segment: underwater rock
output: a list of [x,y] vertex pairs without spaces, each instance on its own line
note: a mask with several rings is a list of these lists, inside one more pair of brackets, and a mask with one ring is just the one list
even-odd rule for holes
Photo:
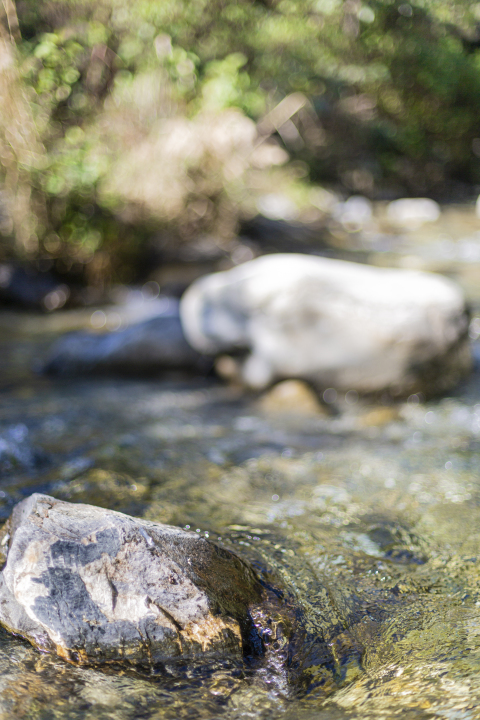
[[260,585],[253,573],[239,558],[196,534],[170,526],[141,520],[119,513],[88,505],[63,502],[42,494],[34,494],[15,506],[5,528],[1,546],[6,555],[6,563],[0,577],[0,623],[9,630],[24,637],[42,651],[55,652],[68,661],[80,664],[127,661],[136,664],[152,664],[168,660],[202,657],[223,658],[242,658],[242,640],[250,631],[248,607],[260,599]]
[[111,371],[138,375],[164,370],[188,370],[207,371],[211,363],[192,348],[185,339],[178,313],[162,315],[134,324],[124,329],[105,333],[85,332],[76,332],[63,336],[54,344],[42,369],[45,373],[55,375],[68,375]]
[[0,476],[14,473],[20,469],[32,472],[40,469],[49,462],[49,458],[42,450],[33,446],[29,437],[29,432],[27,427],[22,423],[10,426],[0,433]]
[[314,391],[304,382],[297,380],[284,380],[277,384],[266,392],[258,401],[258,405],[259,409],[269,415],[289,415],[323,417],[328,416],[328,413],[319,401]]
[[330,387],[345,391],[353,389],[363,393],[388,392],[395,396],[416,392],[435,393],[451,388],[470,367],[471,357],[468,339],[468,315],[461,289],[447,278],[423,272],[372,267],[344,261],[294,254],[278,254],[258,258],[228,271],[209,275],[194,282],[180,301],[180,314],[187,341],[201,353],[216,354],[230,352],[245,354],[241,371],[244,384],[261,390],[276,380],[291,378],[306,380],[320,390]]
[[67,285],[59,282],[48,272],[40,272],[29,266],[23,267],[5,263],[0,265],[0,302],[31,308],[40,309],[49,311],[56,310],[64,306],[70,295],[70,290]]

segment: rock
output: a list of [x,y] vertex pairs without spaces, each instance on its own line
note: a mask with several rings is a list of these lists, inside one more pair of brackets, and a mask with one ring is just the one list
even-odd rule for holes
[[215,359],[214,366],[215,371],[218,377],[234,386],[242,384],[241,377],[241,364],[237,359],[227,355],[220,355]]
[[339,221],[345,227],[353,230],[360,229],[369,224],[372,219],[373,212],[372,207],[372,203],[366,198],[362,196],[352,196],[343,203],[338,204],[333,213],[333,217]]
[[29,437],[29,432],[27,427],[23,424],[18,424],[7,427],[4,431],[0,433],[0,476],[18,472],[19,469],[32,472],[39,470],[48,463],[48,456],[41,450],[33,446]]
[[252,571],[237,557],[196,534],[173,527],[137,519],[112,511],[88,505],[63,502],[45,495],[34,494],[14,507],[1,544],[7,555],[6,563],[0,577],[0,622],[5,628],[27,639],[42,651],[53,652],[73,663],[84,664],[125,661],[149,665],[177,658],[211,657],[216,658],[238,658],[242,656],[242,644],[252,628],[247,608],[260,599],[260,586]]
[[136,323],[122,330],[102,333],[86,332],[77,332],[66,335],[54,344],[42,369],[46,374],[61,375],[96,372],[120,372],[139,375],[169,369],[207,371],[211,363],[194,350],[185,339],[178,313],[158,316],[142,322]]
[[273,220],[282,220],[286,221],[293,220],[298,216],[298,209],[295,203],[287,196],[282,193],[268,193],[268,194],[260,196],[257,201],[257,208],[263,216]]
[[299,380],[286,380],[277,384],[263,395],[258,402],[259,408],[264,412],[268,414],[282,414],[310,416],[327,416],[328,414],[320,403],[315,393],[306,383]]
[[397,407],[386,407],[378,406],[370,408],[359,416],[359,426],[368,428],[373,427],[382,427],[392,422],[399,420],[400,416]]
[[434,201],[428,198],[404,198],[390,202],[387,208],[387,215],[389,220],[401,226],[412,229],[417,229],[427,222],[434,222],[439,219],[441,213],[440,206]]
[[56,310],[64,306],[70,295],[70,289],[64,284],[58,282],[49,272],[40,272],[28,266],[24,267],[6,263],[0,265],[0,301],[29,308],[38,308],[49,311]]
[[241,371],[245,385],[259,389],[281,379],[293,378],[305,380],[321,391],[332,388],[346,392],[353,390],[363,393],[388,392],[395,396],[421,391],[431,394],[451,388],[469,368],[471,360],[468,338],[468,318],[461,290],[451,280],[433,274],[404,270],[379,268],[331,259],[294,254],[279,254],[261,257],[225,272],[209,275],[194,282],[181,299],[180,312],[185,335],[192,346],[202,353],[215,354],[230,352],[245,354]]
[[298,253],[313,254],[326,251],[327,247],[325,240],[325,221],[308,222],[290,221],[269,218],[260,214],[243,222],[240,227],[240,235],[255,242],[255,254],[272,253]]

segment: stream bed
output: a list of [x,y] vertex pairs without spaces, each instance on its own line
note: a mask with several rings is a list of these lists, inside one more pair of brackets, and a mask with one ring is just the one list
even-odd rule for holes
[[[150,669],[79,668],[42,653],[0,628],[0,718],[91,720],[284,718],[288,720],[405,719],[469,720],[480,716],[480,368],[476,365],[469,379],[447,396],[427,401],[417,395],[394,405],[340,397],[322,412],[279,414],[266,413],[256,398],[212,379],[169,377],[144,379],[98,378],[49,379],[31,372],[62,326],[81,324],[80,313],[37,316],[5,311],[0,321],[0,520],[7,519],[14,504],[36,490],[73,502],[85,502],[193,530],[236,552],[281,590],[304,632],[294,648],[277,655],[283,661],[240,665],[222,662]],[[433,235],[413,250],[395,255],[393,239],[388,248],[389,264],[403,264],[394,258],[417,257],[419,266],[431,257],[434,269],[447,259],[471,300],[474,316],[479,305],[480,239]],[[472,343],[480,334],[480,319],[472,324]],[[470,227],[480,226],[470,213]]]

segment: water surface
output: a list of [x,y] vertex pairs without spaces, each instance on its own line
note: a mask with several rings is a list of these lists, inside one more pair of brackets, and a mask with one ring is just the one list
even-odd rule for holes
[[[95,720],[191,718],[325,720],[394,718],[467,720],[480,717],[480,429],[480,371],[448,396],[426,402],[417,396],[395,405],[339,401],[319,415],[267,415],[254,397],[210,380],[176,377],[139,380],[113,378],[49,380],[30,372],[59,328],[51,318],[10,313],[3,314],[0,347],[0,518],[7,518],[14,503],[36,490],[70,501],[87,502],[195,530],[253,562],[261,575],[281,590],[301,629],[295,646],[255,665],[215,664],[133,670],[76,668],[54,657],[41,654],[24,641],[0,630],[0,717]],[[462,261],[460,250],[451,266],[469,294],[476,314],[478,259]],[[415,257],[440,261],[447,245],[435,236],[418,243]],[[78,315],[63,315],[60,324],[79,323]],[[469,233],[476,232],[471,215]]]

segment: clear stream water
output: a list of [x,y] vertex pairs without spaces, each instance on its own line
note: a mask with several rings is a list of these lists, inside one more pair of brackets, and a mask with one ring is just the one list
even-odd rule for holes
[[[85,314],[72,312],[42,317],[5,311],[0,322],[0,519],[9,516],[12,505],[35,490],[68,500],[87,502],[196,530],[248,559],[283,592],[304,630],[285,667],[274,660],[254,668],[221,663],[144,671],[74,667],[50,655],[41,655],[26,642],[0,629],[0,718],[71,719],[87,720],[284,718],[288,720],[405,719],[469,720],[480,716],[480,368],[449,396],[425,402],[417,397],[392,406],[342,399],[319,414],[266,414],[255,398],[213,380],[178,378],[139,380],[113,378],[49,380],[30,371],[61,328],[81,324]],[[373,263],[422,266],[450,272],[463,284],[475,310],[480,307],[480,224],[471,210],[449,209],[434,226],[400,237],[363,238],[363,251]],[[301,681],[295,678],[296,652],[305,664]],[[473,341],[480,332],[480,320],[472,325]],[[318,640],[327,651],[322,663]]]

